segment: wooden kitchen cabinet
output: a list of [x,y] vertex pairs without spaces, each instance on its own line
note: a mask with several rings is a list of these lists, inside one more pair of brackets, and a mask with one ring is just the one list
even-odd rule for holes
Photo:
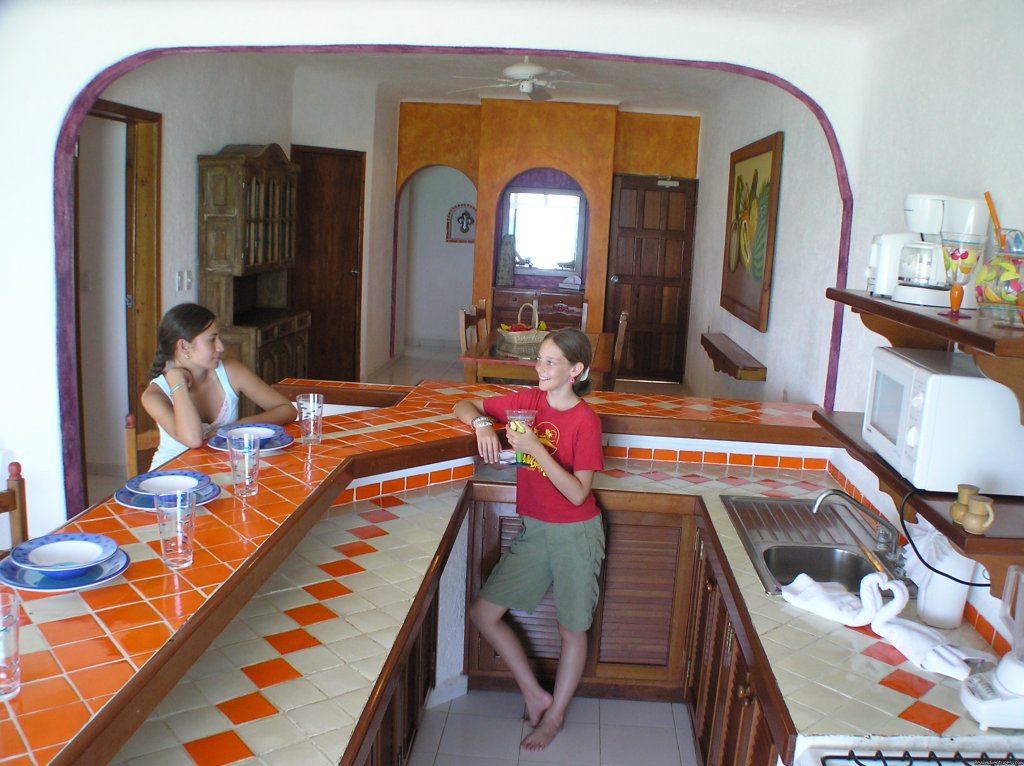
[[[578,691],[581,695],[682,702],[691,596],[695,498],[610,491],[595,491],[606,522],[606,556],[601,593],[589,639],[587,665]],[[514,486],[494,487],[488,496],[481,495],[481,486],[475,486],[476,506],[470,510],[470,554],[467,598],[472,601],[503,552],[507,549],[523,524],[515,512]],[[553,599],[550,590],[532,615],[511,609],[507,618],[519,636],[542,682],[552,683],[561,647]],[[510,674],[500,658],[469,622],[467,626],[467,671],[473,688],[516,688]]]
[[[697,554],[692,573],[695,585],[693,600],[693,628],[689,653],[691,663],[686,682],[698,749],[703,766],[775,766],[780,755],[787,764],[792,762],[796,732],[771,675],[753,673],[751,669],[760,666],[754,652],[756,635],[736,611],[738,601],[708,532],[702,529],[698,531]],[[775,723],[781,727],[777,737],[772,728],[772,720],[765,712],[772,705]]]
[[[199,255],[199,301],[219,317],[226,358],[238,359],[270,384],[287,377],[305,377],[306,373],[310,313],[288,307],[288,274],[295,261],[295,221],[298,166],[291,163],[280,146],[272,145],[228,145],[217,154],[199,157],[198,251]],[[240,405],[240,416],[255,414],[256,406],[244,398]]]
[[[518,321],[521,305],[537,301],[539,317],[537,321],[543,320],[551,330],[563,327],[581,327],[583,299],[582,293],[556,292],[539,290],[504,288],[495,288],[493,293],[491,326],[496,327],[503,323],[510,325]],[[532,312],[528,309],[523,312],[523,318],[528,324],[532,319]]]

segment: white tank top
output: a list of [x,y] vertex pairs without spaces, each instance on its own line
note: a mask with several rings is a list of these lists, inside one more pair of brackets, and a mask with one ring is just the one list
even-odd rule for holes
[[[219,413],[211,424],[202,423],[203,439],[221,427],[238,419],[238,409],[239,398],[230,384],[223,363],[219,363],[215,370],[216,375],[224,391],[225,396]],[[188,447],[176,440],[158,424],[160,442],[151,463],[150,470],[154,469],[186,451]],[[160,375],[152,381],[170,398],[170,388],[164,376]]]

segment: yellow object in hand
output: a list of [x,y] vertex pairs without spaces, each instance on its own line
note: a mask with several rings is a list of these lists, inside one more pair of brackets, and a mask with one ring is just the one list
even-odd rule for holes
[[514,431],[520,433],[525,433],[526,429],[524,425],[517,421],[511,421],[509,424],[509,428]]

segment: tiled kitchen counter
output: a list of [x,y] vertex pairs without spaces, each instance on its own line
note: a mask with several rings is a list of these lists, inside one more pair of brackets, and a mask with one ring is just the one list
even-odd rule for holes
[[[101,727],[129,704],[139,678],[160,678],[161,663],[190,631],[263,565],[270,578],[250,600],[117,757],[131,763],[224,763],[225,747],[243,759],[257,753],[264,762],[296,763],[285,756],[299,752],[336,762],[408,606],[439,527],[454,509],[461,480],[471,476],[472,435],[450,415],[455,400],[495,392],[494,386],[429,382],[414,388],[330,384],[337,389],[393,389],[407,395],[397,406],[327,418],[321,446],[291,449],[266,460],[259,494],[248,503],[225,495],[205,508],[194,567],[170,574],[156,556],[153,517],[104,502],[79,517],[71,527],[110,534],[133,555],[126,575],[103,587],[72,594],[27,596],[23,619],[24,684],[21,696],[0,706],[0,764],[46,764],[64,759],[80,730]],[[916,703],[907,693],[880,682],[898,668],[861,651],[878,642],[860,633],[822,621],[765,596],[716,496],[724,492],[808,496],[836,483],[850,485],[828,460],[831,448],[800,446],[802,431],[812,445],[822,443],[807,406],[600,393],[590,401],[606,419],[629,415],[633,435],[608,437],[606,469],[597,486],[703,495],[802,736],[858,736],[866,731],[897,737],[977,736],[971,721],[960,718],[945,682],[925,689],[920,700],[948,714],[948,726],[913,718],[877,727],[871,715],[897,715]],[[801,675],[786,663],[795,639],[811,647],[801,652],[826,663],[842,649],[857,656],[842,661],[860,685],[853,696]],[[226,482],[224,455],[205,448],[191,451],[171,465],[205,471]],[[747,433],[756,447],[725,441],[696,441],[708,426],[725,428],[717,436]],[[694,439],[643,438],[644,425],[656,432],[667,422],[681,425]],[[315,521],[332,500],[335,507],[323,521]],[[920,692],[920,681],[905,687]]]

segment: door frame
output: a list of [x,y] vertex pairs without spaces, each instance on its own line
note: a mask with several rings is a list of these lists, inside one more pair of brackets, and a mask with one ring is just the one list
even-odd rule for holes
[[[145,430],[155,427],[147,413],[138,406],[141,393],[149,383],[148,373],[156,348],[156,334],[160,319],[161,295],[160,206],[162,127],[162,114],[99,99],[88,112],[89,116],[123,123],[126,127],[125,186],[125,308],[127,351],[127,378],[129,398],[126,414],[135,414],[138,429]],[[66,404],[65,421],[77,423],[77,438],[65,442],[65,489],[68,516],[85,507],[86,489],[85,453],[81,387],[81,342],[78,336],[79,286],[76,268],[73,275],[76,321],[75,378],[77,382],[75,400]],[[78,212],[77,151],[75,165],[74,232],[75,264],[78,262]]]

